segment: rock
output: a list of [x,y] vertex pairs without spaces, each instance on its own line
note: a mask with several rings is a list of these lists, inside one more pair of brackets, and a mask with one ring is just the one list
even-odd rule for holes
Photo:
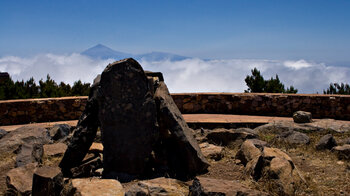
[[43,154],[43,146],[40,144],[29,144],[25,143],[21,145],[17,151],[19,151],[16,158],[16,167],[18,167],[23,166],[27,164],[36,162],[41,163],[42,158]]
[[72,127],[66,124],[57,124],[48,130],[50,136],[52,140],[56,141],[61,140],[63,140],[69,135],[71,128]]
[[102,168],[102,162],[101,157],[97,156],[94,155],[93,157],[89,158],[82,162],[82,164],[76,167],[70,169],[71,175],[74,179],[75,178],[89,177],[93,175],[97,169]]
[[31,195],[33,176],[34,171],[37,165],[37,163],[31,163],[24,166],[12,169],[7,173],[6,180],[7,186],[8,188],[6,192],[7,195],[20,195],[27,196]]
[[332,135],[333,134],[328,134],[324,136],[323,136],[319,141],[316,146],[316,149],[319,150],[329,149],[330,150],[335,146],[337,146],[337,144],[335,140]]
[[261,151],[256,147],[252,141],[248,140],[246,140],[241,146],[237,153],[236,154],[235,158],[240,160],[243,165],[245,165],[252,160],[259,157],[261,155]]
[[32,195],[37,196],[45,196],[50,195],[55,196],[59,196],[61,191],[63,188],[63,175],[61,172],[60,168],[56,167],[52,167],[44,166],[45,167],[40,167],[36,169],[33,176]]
[[4,137],[4,136],[8,134],[8,132],[2,129],[0,129],[0,139]]
[[338,142],[338,145],[350,144],[350,137],[348,138],[343,139]]
[[207,138],[209,142],[219,145],[223,145],[226,146],[230,144],[235,144],[239,145],[243,143],[246,139],[252,139],[257,137],[256,135],[249,132],[247,132],[241,129],[242,130],[235,131],[237,130],[219,129],[215,129],[207,134]]
[[67,145],[63,143],[56,143],[52,144],[45,144],[43,147],[45,157],[46,156],[60,156],[64,154],[67,148]]
[[119,181],[112,179],[87,178],[79,178],[77,179],[71,179],[64,187],[64,188],[61,193],[61,196],[90,196],[94,195],[113,196],[124,196],[125,192],[122,186]]
[[103,153],[103,145],[102,143],[98,143],[94,142],[94,144],[93,142],[90,148],[89,147],[89,152],[92,153]]
[[282,140],[289,144],[293,145],[308,144],[310,143],[310,139],[309,138],[306,134],[295,131],[285,131],[287,132],[283,132],[278,135],[277,138]]
[[149,195],[153,196],[158,195],[187,195],[189,194],[188,185],[178,180],[174,179],[161,177],[162,178],[158,178],[149,180],[140,181],[128,187],[125,195],[128,196]]
[[268,143],[264,141],[257,139],[249,139],[245,141],[249,141],[253,143],[255,147],[256,147],[261,151],[262,151],[264,147],[270,147]]
[[298,111],[293,114],[293,119],[295,123],[308,123],[312,122],[312,116],[310,112],[300,111]]
[[70,141],[67,149],[59,165],[62,171],[65,176],[69,176],[71,174],[69,169],[79,166],[84,158],[95,138],[97,130],[99,126],[98,113],[98,109],[99,109],[97,100],[98,88],[100,76],[97,76],[94,81],[94,83],[91,87],[89,97],[86,104],[83,114],[81,115],[76,127],[73,131],[73,135]]
[[212,144],[207,143],[203,143],[199,145],[199,146],[204,156],[209,159],[213,159],[217,161],[223,158],[224,154],[223,155],[224,149],[224,148],[220,146],[216,146]]
[[241,132],[250,133],[257,136],[257,132],[252,129],[248,128],[238,128],[233,130],[236,132],[241,133]]
[[196,141],[193,136],[192,131],[188,126],[181,114],[170,94],[164,82],[160,81],[154,96],[159,112],[160,139],[163,143],[163,146],[157,147],[156,152],[162,151],[163,148],[166,151],[165,156],[167,159],[168,166],[173,174],[170,176],[175,176],[179,179],[184,179],[191,178],[197,174],[207,171],[209,164],[203,155]]
[[147,163],[151,154],[153,145],[158,138],[159,131],[156,126],[157,118],[157,113],[156,104],[153,98],[153,93],[150,89],[147,77],[139,63],[132,59],[125,59],[108,65],[103,72],[101,76],[98,101],[99,105],[98,115],[101,126],[102,134],[102,139],[104,146],[104,176],[107,178],[117,178],[122,181],[121,176],[128,175],[131,179],[136,177],[145,172]]
[[350,160],[350,144],[344,144],[346,145],[338,146],[335,147],[331,150],[336,153],[339,159],[341,159]]
[[258,158],[254,158],[246,164],[246,172],[252,176],[255,181],[258,181],[263,183],[267,183],[266,186],[273,192],[277,192],[278,195],[294,195],[300,184],[304,184],[305,181],[300,174],[298,170],[295,166],[291,158],[287,154],[276,148],[265,147],[262,153]]
[[232,181],[227,180],[215,179],[200,177],[198,177],[193,180],[193,184],[190,187],[190,195],[194,196],[211,195],[236,195],[259,196],[268,195],[266,193],[251,189],[240,183]]

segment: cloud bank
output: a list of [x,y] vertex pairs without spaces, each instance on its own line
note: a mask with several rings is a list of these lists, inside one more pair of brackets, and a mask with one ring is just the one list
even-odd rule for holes
[[[140,63],[145,70],[155,71],[159,71],[163,73],[170,91],[175,93],[184,92],[243,92],[247,87],[244,81],[245,77],[250,74],[250,70],[256,67],[261,71],[266,80],[273,77],[277,74],[282,82],[288,87],[292,85],[299,90],[299,93],[321,93],[328,87],[331,82],[342,82],[349,83],[350,71],[350,67],[337,67],[303,60],[291,61],[267,60],[242,59],[220,60],[204,60],[194,58],[178,61],[147,61],[141,60]],[[14,80],[26,80],[33,76],[37,83],[41,78],[45,79],[48,73],[57,82],[63,81],[72,84],[79,79],[85,82],[92,82],[96,75],[102,72],[108,63],[113,62],[113,59],[102,60],[94,59],[78,54],[74,53],[67,55],[43,54],[34,56],[29,58],[25,58],[14,56],[8,56],[0,58],[0,71],[9,73]]]

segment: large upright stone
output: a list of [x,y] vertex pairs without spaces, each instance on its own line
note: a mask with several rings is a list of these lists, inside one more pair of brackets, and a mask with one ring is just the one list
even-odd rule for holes
[[152,152],[153,145],[156,141],[158,136],[156,105],[150,90],[149,82],[145,73],[140,64],[133,59],[125,59],[108,65],[103,72],[101,76],[98,101],[99,105],[99,110],[98,115],[101,126],[102,134],[102,138],[104,149],[104,177],[111,178],[116,177],[122,181],[132,179],[145,172],[145,168]]

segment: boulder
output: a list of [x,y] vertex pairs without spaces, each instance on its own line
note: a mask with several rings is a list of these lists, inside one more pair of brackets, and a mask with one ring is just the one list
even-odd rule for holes
[[137,182],[131,185],[127,188],[126,189],[126,196],[130,196],[149,195],[153,196],[160,195],[187,195],[189,194],[188,185],[178,180],[174,179],[161,177],[162,178],[157,178],[149,180],[145,180]]
[[31,144],[25,143],[21,145],[20,144],[19,149],[16,150],[17,154],[16,159],[16,165],[14,166],[18,167],[23,166],[27,164],[36,162],[41,163],[43,154],[43,146],[40,144]]
[[160,131],[160,139],[158,142],[162,143],[161,145],[156,147],[155,152],[161,154],[164,148],[165,154],[167,165],[170,169],[169,173],[179,179],[184,179],[191,178],[197,174],[207,171],[209,164],[203,155],[196,141],[193,136],[192,131],[188,126],[181,114],[170,94],[164,82],[160,81],[156,90],[154,97],[157,105]]
[[350,160],[350,144],[344,144],[346,145],[338,146],[335,147],[331,150],[336,153],[339,159],[341,159]]
[[288,131],[280,133],[277,137],[277,139],[283,140],[285,142],[289,144],[294,145],[308,144],[310,143],[310,139],[306,134],[295,131]]
[[317,144],[316,147],[317,150],[323,150],[327,149],[330,150],[334,147],[337,146],[336,140],[333,138],[332,134],[328,134],[322,137],[321,138]]
[[240,160],[243,165],[245,165],[249,162],[256,158],[258,158],[261,154],[261,150],[258,149],[251,140],[246,140],[241,146],[237,153],[236,154],[235,158]]
[[215,144],[220,145],[226,146],[230,144],[234,144],[239,145],[243,143],[246,139],[252,139],[257,137],[257,135],[250,132],[247,132],[241,129],[242,130],[235,130],[229,129],[231,130],[225,129],[214,129],[214,130],[208,133],[207,136],[208,141]]
[[312,122],[312,116],[310,112],[300,111],[298,111],[293,114],[293,119],[295,123],[308,123]]
[[298,188],[300,184],[305,184],[305,181],[294,164],[291,158],[287,154],[276,148],[265,147],[262,153],[259,157],[254,158],[246,164],[246,172],[252,176],[254,180],[266,184],[270,191],[277,193],[279,195],[294,195]]
[[[135,178],[146,171],[147,160],[149,160],[152,150],[153,144],[157,141],[159,132],[156,126],[157,118],[157,112],[155,100],[153,98],[153,93],[150,89],[147,77],[139,63],[132,59],[125,59],[108,65],[102,73],[100,82],[98,102],[98,117],[102,132],[102,139],[104,147],[104,176],[107,178],[117,178],[122,181],[127,181]],[[128,179],[121,179],[122,176],[129,176]]]
[[193,180],[193,184],[190,187],[190,195],[194,196],[211,195],[234,195],[259,196],[268,195],[266,193],[251,189],[240,183],[233,181],[219,179],[215,179],[200,177],[198,177]]
[[209,159],[213,159],[217,161],[223,158],[224,154],[224,148],[220,146],[218,146],[204,142],[206,143],[202,143],[199,145],[202,152],[205,157]]
[[124,196],[125,192],[122,186],[119,181],[112,179],[87,178],[79,178],[75,179],[72,179],[66,184],[61,192],[61,196],[92,196],[96,195],[111,196]]
[[67,148],[67,145],[63,143],[55,143],[53,144],[45,144],[43,147],[44,154],[46,157],[53,156],[62,156],[65,152]]
[[8,134],[8,132],[6,130],[0,129],[0,139],[4,137],[4,136]]
[[36,169],[33,176],[32,195],[37,196],[45,196],[50,195],[55,196],[59,196],[61,191],[63,188],[63,175],[61,172],[60,168],[56,167],[52,167],[44,166],[45,167],[40,167]]
[[7,188],[8,188],[6,192],[7,195],[20,195],[27,196],[31,195],[32,186],[33,178],[33,173],[37,166],[37,163],[30,163],[30,164],[12,169],[8,172],[6,178]]
[[52,140],[56,141],[61,140],[65,140],[65,138],[69,135],[71,128],[71,126],[66,124],[57,124],[48,130],[50,136]]
[[255,147],[260,148],[258,149],[262,151],[264,147],[270,147],[268,143],[264,141],[257,139],[249,139],[246,141],[249,141],[253,143]]

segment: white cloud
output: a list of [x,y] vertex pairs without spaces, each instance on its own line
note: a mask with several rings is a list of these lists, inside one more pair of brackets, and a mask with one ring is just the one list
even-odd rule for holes
[[[255,67],[258,68],[266,79],[273,77],[277,74],[282,82],[288,87],[292,85],[299,90],[300,93],[321,93],[328,87],[330,82],[344,82],[349,83],[350,71],[350,67],[334,67],[303,60],[293,61],[262,60],[246,59],[216,60],[203,60],[194,58],[180,61],[140,61],[141,66],[146,70],[163,72],[167,84],[171,92],[242,92],[247,88],[244,81],[245,77],[250,74],[250,70]],[[0,58],[0,71],[4,71],[8,72],[14,80],[28,80],[32,75],[37,82],[42,78],[45,79],[48,73],[57,82],[63,81],[71,84],[75,81],[80,79],[84,82],[92,82],[96,75],[102,72],[106,65],[112,62],[112,59],[106,60],[95,60],[79,54],[62,55],[48,54],[43,54],[28,58],[24,58],[13,56],[9,56]]]

